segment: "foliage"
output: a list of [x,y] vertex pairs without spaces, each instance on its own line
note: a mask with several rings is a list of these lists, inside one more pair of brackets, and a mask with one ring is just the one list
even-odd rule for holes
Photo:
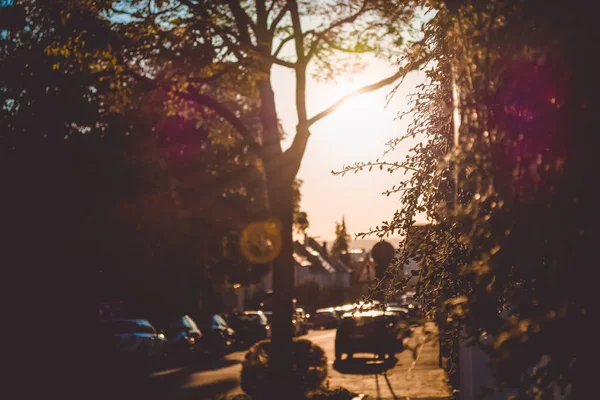
[[[315,391],[322,386],[327,376],[327,359],[323,349],[310,341],[305,339],[293,339],[291,359],[293,363],[293,375],[287,390],[294,396]],[[257,343],[249,350],[242,365],[241,380],[242,389],[254,399],[270,398],[269,393],[274,384],[270,379],[269,364],[271,342],[266,340]]]
[[[146,303],[149,309],[166,306],[177,313],[198,305],[198,293],[211,280],[214,284],[252,282],[267,271],[267,266],[250,264],[240,253],[237,244],[240,230],[264,210],[266,200],[260,169],[255,160],[246,156],[246,147],[214,136],[208,128],[180,115],[169,115],[167,91],[139,74],[134,59],[154,50],[146,46],[138,47],[142,38],[117,29],[105,16],[112,2],[43,1],[15,2],[0,9],[1,26],[0,37],[0,154],[3,184],[22,189],[3,198],[3,211],[11,210],[13,216],[3,224],[16,244],[52,249],[30,255],[30,265],[44,265],[36,256],[56,261],[58,276],[83,275],[82,286],[88,289],[85,295],[128,299],[132,303]],[[30,227],[37,233],[24,239],[17,233]],[[248,180],[248,185],[231,178],[241,174]],[[26,262],[15,250],[16,263]],[[206,123],[215,123],[207,116]]]
[[321,390],[309,396],[309,399],[314,400],[328,400],[326,399],[335,400],[351,400],[357,397],[357,394],[350,391],[344,388],[338,387],[340,388],[333,389]]
[[428,60],[425,70],[428,79],[412,97],[412,123],[405,134],[389,143],[391,149],[410,137],[421,140],[400,163],[394,161],[359,163],[339,173],[377,166],[390,172],[403,171],[410,175],[387,193],[400,195],[403,206],[390,221],[370,232],[383,236],[397,232],[409,238],[417,213],[425,213],[430,223],[416,253],[413,246],[402,245],[396,262],[394,288],[401,289],[406,282],[401,269],[411,256],[421,264],[419,295],[432,313],[439,298],[454,322],[447,328],[456,332],[464,326],[469,337],[485,349],[491,357],[494,375],[499,386],[518,387],[525,398],[539,396],[557,384],[563,388],[570,384],[575,398],[585,398],[586,368],[589,360],[580,335],[587,330],[588,293],[586,265],[591,261],[591,225],[587,215],[593,209],[589,184],[594,181],[591,149],[597,122],[598,76],[586,59],[598,39],[598,32],[590,33],[595,13],[578,6],[568,8],[539,1],[496,1],[428,1],[436,13],[423,27],[423,37],[406,55],[407,60]]
[[293,218],[294,227],[298,233],[305,233],[310,226],[307,213],[301,210],[300,205],[302,196],[300,191],[303,181],[299,179],[295,179],[292,186],[292,196]]

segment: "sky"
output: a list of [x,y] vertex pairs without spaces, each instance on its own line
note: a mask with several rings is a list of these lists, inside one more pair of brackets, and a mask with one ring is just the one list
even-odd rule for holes
[[[408,75],[386,109],[386,96],[394,85],[352,99],[332,114],[311,126],[311,134],[298,177],[303,180],[301,208],[308,213],[310,225],[307,233],[322,240],[331,240],[335,238],[335,223],[345,217],[347,228],[353,239],[356,233],[363,232],[392,219],[395,211],[402,207],[398,196],[386,196],[381,193],[406,178],[402,172],[391,173],[374,168],[372,172],[351,173],[344,176],[333,176],[331,172],[358,161],[373,161],[377,158],[394,161],[404,159],[409,149],[417,143],[417,139],[405,143],[384,158],[383,153],[387,149],[386,142],[403,134],[407,129],[410,119],[397,120],[397,114],[409,109],[407,94],[415,91],[416,86],[424,82],[424,73],[417,71]],[[379,60],[365,59],[368,63],[367,68],[359,73],[338,79],[335,83],[318,82],[310,78],[307,84],[307,105],[309,118],[330,105],[345,94],[361,86],[376,82],[396,72],[396,67]],[[293,71],[282,67],[273,67],[272,82],[275,93],[277,110],[285,131],[289,134],[283,144],[285,149],[290,145],[297,121],[295,105],[295,84]],[[416,222],[425,222],[422,218]]]

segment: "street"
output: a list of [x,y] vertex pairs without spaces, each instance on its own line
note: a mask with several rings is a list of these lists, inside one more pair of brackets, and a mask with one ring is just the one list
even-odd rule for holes
[[[322,347],[326,351],[329,365],[329,382],[331,389],[340,386],[358,393],[366,394],[369,399],[407,399],[411,398],[444,399],[450,396],[448,387],[445,381],[445,372],[438,367],[438,348],[435,325],[427,323],[425,327],[418,327],[406,344],[407,348],[401,353],[396,355],[397,363],[385,366],[382,361],[375,361],[370,354],[359,354],[351,364],[334,365],[334,348],[335,330],[311,331],[302,337],[310,340]],[[204,365],[198,365],[162,370],[153,374],[143,388],[145,399],[192,399],[196,400],[217,398],[221,395],[231,395],[243,393],[240,387],[240,377],[241,365],[246,351],[239,351],[227,355],[223,359]],[[411,349],[415,349],[416,359],[413,359],[413,353]]]

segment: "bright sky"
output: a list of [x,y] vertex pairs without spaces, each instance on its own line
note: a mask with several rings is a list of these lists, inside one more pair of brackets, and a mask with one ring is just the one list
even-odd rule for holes
[[[372,172],[362,172],[333,177],[331,170],[341,170],[344,164],[352,164],[357,161],[373,161],[384,154],[387,141],[404,133],[410,121],[406,118],[400,121],[395,119],[398,113],[408,109],[407,94],[414,92],[417,85],[424,82],[424,73],[416,72],[408,75],[389,106],[385,109],[386,97],[392,86],[352,99],[332,114],[313,125],[311,129],[312,134],[298,176],[304,182],[302,189],[302,209],[308,213],[310,225],[308,234],[328,241],[334,238],[335,222],[345,217],[348,230],[351,235],[368,230],[385,220],[390,221],[395,211],[401,207],[398,196],[386,196],[381,193],[406,178],[402,172],[391,173],[374,168]],[[341,79],[336,83],[322,83],[310,79],[307,86],[307,104],[309,117],[329,106],[345,94],[360,86],[376,82],[396,72],[395,67],[373,59],[365,70],[349,79]],[[295,105],[295,84],[293,71],[280,67],[275,67],[272,76],[272,83],[275,91],[277,111],[289,136],[284,143],[284,148],[290,145],[297,121]],[[417,140],[404,144],[386,156],[385,160],[402,160]]]

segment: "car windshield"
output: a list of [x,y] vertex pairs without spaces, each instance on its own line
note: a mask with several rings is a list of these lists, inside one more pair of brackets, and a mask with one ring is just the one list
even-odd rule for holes
[[315,318],[320,319],[331,319],[336,317],[336,314],[333,312],[327,311],[323,311],[325,312],[317,312],[314,316]]
[[267,318],[264,314],[260,313],[261,314],[255,313],[257,314],[243,314],[238,317],[240,321],[252,323],[258,323],[262,325],[266,325],[268,323],[268,319]]
[[366,317],[346,317],[342,319],[342,328],[347,331],[350,331],[355,333],[368,334],[374,333],[377,328],[383,326],[384,320],[380,317],[364,316]]
[[222,329],[227,327],[227,323],[225,321],[221,316],[217,314],[212,317],[212,327],[215,328],[222,328]]
[[143,321],[131,320],[124,320],[120,321],[115,321],[110,324],[110,328],[111,333],[116,334],[146,333],[155,333],[154,328],[148,323]]

